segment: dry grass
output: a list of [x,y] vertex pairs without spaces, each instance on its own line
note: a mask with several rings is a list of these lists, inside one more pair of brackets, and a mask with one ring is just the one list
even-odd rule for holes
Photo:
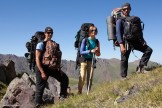
[[[161,108],[162,104],[162,67],[160,67],[148,73],[144,74],[133,74],[129,76],[129,80],[123,81],[120,80],[112,82],[111,83],[107,82],[100,84],[97,85],[93,87],[88,96],[84,92],[82,95],[78,95],[74,92],[77,95],[72,96],[65,100],[61,102],[59,102],[54,105],[49,105],[44,108]],[[138,91],[132,95],[130,95],[128,99],[121,103],[115,104],[114,103],[117,97],[121,97],[127,90],[133,87],[134,86],[138,87]]]

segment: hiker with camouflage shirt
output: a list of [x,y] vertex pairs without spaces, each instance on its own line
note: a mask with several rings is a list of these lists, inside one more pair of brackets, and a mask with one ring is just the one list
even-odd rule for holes
[[[60,68],[61,58],[62,53],[61,53],[59,45],[55,42],[51,40],[53,33],[53,29],[50,27],[46,27],[45,30],[44,35],[45,33],[45,37],[44,41],[38,43],[36,47],[36,70],[36,91],[35,95],[36,107],[40,107],[43,101],[42,98],[43,94],[47,81],[48,77],[51,76],[55,78],[61,83],[60,98],[66,98],[67,96],[67,90],[69,82],[69,80],[67,76],[62,72]],[[49,60],[51,60],[51,61],[47,61],[50,54],[50,53],[47,52],[47,55],[45,55],[48,48],[52,48],[50,47],[54,48],[56,47],[55,53],[60,56],[57,57],[59,58],[53,58],[57,56],[56,55],[50,56]],[[48,46],[46,45],[50,42],[51,42],[51,45],[55,44],[53,45],[55,46]],[[49,62],[53,63],[52,66],[47,64],[51,63]],[[55,52],[51,52],[52,54]],[[55,61],[52,61],[53,59]],[[56,60],[56,64],[55,62]]]

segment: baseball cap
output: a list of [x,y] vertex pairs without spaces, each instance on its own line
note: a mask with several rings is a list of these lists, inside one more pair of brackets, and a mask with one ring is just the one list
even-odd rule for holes
[[124,9],[126,7],[128,7],[131,11],[131,7],[130,3],[124,3],[121,8]]
[[53,29],[50,27],[46,27],[45,30],[45,32],[53,32]]

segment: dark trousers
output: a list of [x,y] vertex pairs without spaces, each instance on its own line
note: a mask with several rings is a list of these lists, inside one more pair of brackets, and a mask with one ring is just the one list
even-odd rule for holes
[[139,63],[139,66],[147,66],[147,64],[153,51],[148,45],[143,46],[143,44],[141,43],[132,43],[127,50],[125,54],[122,54],[121,52],[121,77],[126,77],[127,75],[128,65],[128,61],[130,53],[133,47],[134,51],[135,50],[141,51],[143,53],[143,57],[142,55],[141,59]]
[[[43,68],[46,73],[47,77],[48,80],[48,78],[49,76],[53,77],[60,82],[61,88],[60,92],[60,96],[62,95],[66,97],[67,95],[67,90],[69,82],[69,80],[66,74],[57,70],[51,70],[44,67],[45,68]],[[42,104],[42,98],[43,94],[47,81],[47,80],[44,80],[42,79],[41,74],[38,68],[36,66],[35,72],[36,70],[36,89],[35,98],[36,104]]]

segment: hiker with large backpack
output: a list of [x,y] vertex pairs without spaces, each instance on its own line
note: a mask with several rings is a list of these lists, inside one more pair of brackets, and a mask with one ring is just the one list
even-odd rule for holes
[[138,66],[136,71],[141,73],[145,72],[144,66],[147,66],[147,64],[153,51],[147,44],[143,37],[143,33],[142,31],[143,29],[141,25],[141,21],[139,17],[135,16],[130,16],[131,6],[129,3],[126,3],[122,5],[121,9],[122,17],[117,20],[116,23],[116,33],[117,41],[118,41],[121,53],[121,75],[122,79],[127,79],[128,61],[131,50],[137,50],[143,53],[143,54],[142,58],[141,58]]
[[74,43],[75,50],[76,49],[77,49],[76,64],[76,65],[75,69],[78,70],[80,69],[80,60],[81,62],[80,57],[81,57],[80,50],[81,45],[82,41],[84,38],[88,38],[89,36],[88,31],[90,26],[94,26],[94,24],[92,23],[83,23],[77,33],[75,37],[76,39]]
[[[88,35],[89,36],[85,38],[83,39],[82,39],[80,48],[79,52],[80,50],[80,55],[79,59],[80,65],[80,73],[78,87],[78,93],[81,94],[82,94],[82,91],[86,76],[87,76],[87,90],[89,87],[89,91],[90,90],[92,83],[93,74],[91,70],[92,60],[94,60],[93,64],[95,62],[97,62],[94,59],[94,55],[99,56],[100,56],[100,44],[98,40],[97,38],[96,40],[96,36],[98,31],[97,32],[97,27],[93,26],[95,25],[90,25],[87,31]],[[91,75],[91,79],[90,77]]]
[[44,90],[48,77],[51,76],[55,78],[61,83],[60,98],[66,98],[67,96],[67,90],[69,82],[69,80],[67,76],[61,70],[61,62],[62,52],[61,52],[59,44],[52,40],[51,40],[53,33],[53,29],[50,27],[46,27],[45,29],[44,36],[45,34],[45,39],[37,44],[36,49],[36,56],[35,54],[36,60],[36,70],[35,68],[36,74],[36,91],[35,95],[36,107],[39,107],[42,103],[42,98]]

